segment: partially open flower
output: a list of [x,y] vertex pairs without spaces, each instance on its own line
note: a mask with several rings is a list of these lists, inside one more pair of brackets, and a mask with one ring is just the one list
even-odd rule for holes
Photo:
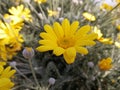
[[29,59],[31,59],[34,55],[35,52],[34,52],[33,48],[29,47],[25,47],[25,48],[22,53],[24,57],[24,58]]
[[100,70],[104,70],[104,71],[108,70],[112,68],[112,60],[109,56],[109,58],[103,59],[98,63],[98,65],[100,69]]

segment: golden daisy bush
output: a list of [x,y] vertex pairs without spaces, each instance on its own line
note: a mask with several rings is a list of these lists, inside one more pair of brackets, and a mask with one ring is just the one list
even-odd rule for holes
[[87,48],[84,47],[87,46],[95,45],[95,41],[92,40],[95,40],[97,38],[97,34],[93,33],[89,33],[89,32],[91,29],[90,25],[85,25],[79,28],[79,23],[78,21],[74,21],[71,25],[70,22],[68,19],[64,19],[62,22],[62,24],[58,23],[59,22],[54,22],[53,26],[47,25],[44,26],[44,28],[45,32],[41,32],[40,35],[40,37],[43,39],[39,41],[40,46],[38,47],[37,48],[38,51],[43,52],[51,50],[53,50],[53,54],[56,54],[54,55],[59,56],[63,54],[63,56],[67,64],[70,64],[74,62],[75,61],[76,53],[76,52],[82,54],[88,54],[88,52]]

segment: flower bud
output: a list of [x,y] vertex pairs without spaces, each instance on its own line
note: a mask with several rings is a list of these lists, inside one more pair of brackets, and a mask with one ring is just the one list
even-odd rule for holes
[[88,62],[88,66],[91,68],[95,67],[94,66],[94,63],[92,62]]
[[12,62],[10,62],[10,66],[15,67],[16,66],[16,62],[14,61]]
[[55,79],[51,77],[50,79],[49,77],[49,83],[50,85],[54,85],[55,83]]
[[33,48],[29,47],[25,47],[25,48],[22,53],[24,57],[24,58],[29,59],[30,59],[34,56],[35,52],[34,52]]

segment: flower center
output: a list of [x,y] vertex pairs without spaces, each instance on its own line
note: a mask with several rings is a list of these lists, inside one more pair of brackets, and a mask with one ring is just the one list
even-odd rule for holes
[[75,38],[73,37],[62,37],[64,38],[60,38],[58,41],[58,46],[59,46],[65,49],[71,47],[75,45]]

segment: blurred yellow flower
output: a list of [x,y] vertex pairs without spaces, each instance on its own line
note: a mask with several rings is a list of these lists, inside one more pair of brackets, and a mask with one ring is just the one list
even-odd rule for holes
[[10,26],[16,29],[21,30],[24,24],[23,21],[25,21],[17,16],[9,15],[10,14],[6,14],[5,13],[4,18],[6,24],[10,24]]
[[[21,21],[26,20],[26,21],[32,21],[32,17],[30,13],[30,10],[28,8],[24,8],[24,5],[20,5],[16,7],[12,7],[9,9],[9,12],[11,15],[10,15],[10,18],[12,18],[12,20],[14,20],[14,17],[18,19],[18,18],[21,19]],[[17,18],[17,17],[19,17]]]
[[120,0],[114,0],[118,3],[120,3]]
[[9,66],[5,68],[4,67],[0,65],[0,90],[10,90],[14,85],[13,81],[12,83],[10,79],[10,78],[15,74],[16,70],[11,70],[11,67]]
[[91,21],[95,21],[96,19],[96,17],[90,13],[86,12],[85,11],[82,15],[88,20]]
[[3,39],[3,37],[1,37],[0,42],[0,52],[1,50],[0,54],[0,58],[4,60],[11,59],[16,53],[16,52],[20,50],[22,45],[23,40],[22,36],[19,32],[20,30],[13,28],[10,24],[4,23],[1,21],[0,22],[0,32],[3,32],[1,33],[0,33],[0,37],[3,33],[5,35]]
[[103,71],[108,70],[112,68],[112,59],[109,57],[105,59],[102,59],[98,64],[98,65],[100,69],[101,70],[105,70]]
[[48,10],[48,16],[57,16],[58,14],[58,12],[56,11]]
[[108,11],[112,10],[113,8],[114,7],[106,3],[102,3],[101,7],[99,7],[103,10],[104,9]]
[[46,3],[46,0],[33,0],[36,2],[40,4],[42,3]]
[[6,64],[6,62],[2,62],[1,60],[0,65],[1,66],[7,65]]
[[112,44],[113,42],[111,38],[107,38],[101,37],[104,35],[100,32],[102,31],[97,27],[95,27],[97,26],[93,27],[93,32],[97,34],[98,34],[97,40],[102,43],[107,44]]
[[84,46],[94,45],[96,44],[93,40],[97,38],[97,34],[93,33],[90,33],[91,28],[89,25],[81,26],[83,27],[79,28],[79,23],[78,21],[74,21],[71,25],[70,22],[68,19],[64,19],[62,22],[62,24],[57,23],[59,22],[54,22],[54,23],[52,28],[50,25],[45,25],[44,28],[46,32],[44,32],[40,33],[40,37],[41,37],[44,39],[39,41],[39,44],[41,44],[41,46],[37,47],[37,50],[41,52],[50,51],[48,50],[53,50],[53,54],[56,54],[54,55],[59,56],[63,54],[63,56],[67,64],[70,64],[74,62],[76,56],[76,52],[80,53],[81,54],[88,54],[88,50]]
[[116,41],[115,43],[114,43],[116,47],[120,48],[120,43]]
[[117,25],[117,30],[119,30],[120,32],[120,25]]

